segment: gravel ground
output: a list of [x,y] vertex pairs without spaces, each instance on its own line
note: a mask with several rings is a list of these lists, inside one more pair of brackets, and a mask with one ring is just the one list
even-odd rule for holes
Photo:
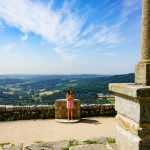
[[94,117],[92,118],[82,118],[81,122],[77,123],[71,123],[69,124],[56,122],[54,119],[42,120],[30,120],[12,121],[0,122],[0,143],[11,142],[9,143],[17,144],[24,143],[22,144],[27,144],[40,141],[44,141],[44,142],[60,140],[77,139],[81,140],[86,139],[93,137],[101,137],[99,136],[111,137],[115,138],[115,128],[116,122],[115,118],[112,118]]

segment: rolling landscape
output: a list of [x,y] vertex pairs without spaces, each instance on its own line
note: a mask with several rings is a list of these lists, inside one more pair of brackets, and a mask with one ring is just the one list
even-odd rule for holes
[[[94,104],[98,103],[102,104],[107,103],[114,103],[114,98],[105,98],[105,96],[109,96],[111,94],[108,89],[108,84],[111,83],[125,83],[134,82],[134,74],[116,75],[97,75],[84,74],[80,75],[1,75],[0,78],[0,104],[11,105],[29,105],[50,104],[54,104],[56,99],[61,99],[65,98],[66,93],[67,89],[71,88],[74,92],[75,94],[75,98],[80,99],[82,105],[83,104]],[[104,97],[103,98],[99,98],[98,93],[104,95]]]

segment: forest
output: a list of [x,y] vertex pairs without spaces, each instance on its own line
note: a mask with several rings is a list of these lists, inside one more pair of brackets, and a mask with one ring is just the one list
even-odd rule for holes
[[110,83],[130,83],[134,82],[134,74],[130,73],[132,74],[116,75],[92,75],[88,74],[78,75],[1,75],[0,78],[0,104],[3,105],[33,105],[54,104],[56,99],[64,99],[67,91],[68,89],[72,89],[74,91],[76,99],[80,99],[81,103],[81,104],[110,103],[114,103],[114,99],[100,98],[98,97],[98,93],[102,93],[106,95],[112,94],[108,89],[109,82]]

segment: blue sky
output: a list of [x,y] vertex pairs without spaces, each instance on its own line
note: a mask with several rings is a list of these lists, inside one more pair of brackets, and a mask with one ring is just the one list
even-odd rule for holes
[[84,73],[93,74],[120,74],[134,72],[134,68],[140,56],[141,20],[141,0],[65,0],[0,0],[0,74],[33,74],[80,74]]

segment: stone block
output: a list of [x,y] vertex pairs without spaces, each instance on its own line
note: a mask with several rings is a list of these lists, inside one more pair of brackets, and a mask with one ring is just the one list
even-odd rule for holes
[[150,103],[150,86],[139,85],[132,83],[112,83],[110,84],[109,85],[109,90],[115,93],[115,95],[118,95],[122,97],[125,96],[123,97],[127,97],[131,99],[136,99],[138,98],[140,100],[148,100]]
[[150,148],[150,139],[148,138],[144,138],[142,139],[138,136],[124,129],[118,125],[116,126],[117,132],[117,138],[116,136],[117,146],[118,150],[149,150]]
[[[68,118],[67,113],[66,103],[66,99],[58,99],[60,100],[56,100],[55,105],[55,119],[67,119]],[[80,101],[78,100],[74,100],[73,116],[74,119],[80,119]]]
[[140,84],[146,85],[150,85],[150,63],[146,63],[146,62],[141,61],[136,65],[135,74],[135,83]]
[[133,84],[110,84],[109,87],[109,89],[115,93],[116,97],[115,104],[115,108],[118,113],[122,114],[127,117],[135,121],[135,122],[142,123],[150,123],[150,86],[137,85]]
[[120,114],[117,114],[116,119],[119,125],[123,128],[129,131],[134,134],[135,134],[142,138],[147,138],[149,137],[150,139],[150,124],[141,124],[137,123],[130,119]]
[[135,121],[135,122],[142,123],[150,123],[150,102],[137,100],[136,102],[133,100],[128,100],[128,99],[116,96],[115,104],[115,108],[118,113],[122,114],[127,117]]
[[136,102],[120,97],[116,96],[115,101],[115,109],[118,113],[123,115],[135,121],[136,122],[140,122],[140,113],[141,115],[140,108],[140,104],[138,103],[134,103]]
[[139,143],[141,139],[137,136],[122,128],[118,125],[116,127],[117,136],[116,138],[117,146],[118,150],[139,150]]

